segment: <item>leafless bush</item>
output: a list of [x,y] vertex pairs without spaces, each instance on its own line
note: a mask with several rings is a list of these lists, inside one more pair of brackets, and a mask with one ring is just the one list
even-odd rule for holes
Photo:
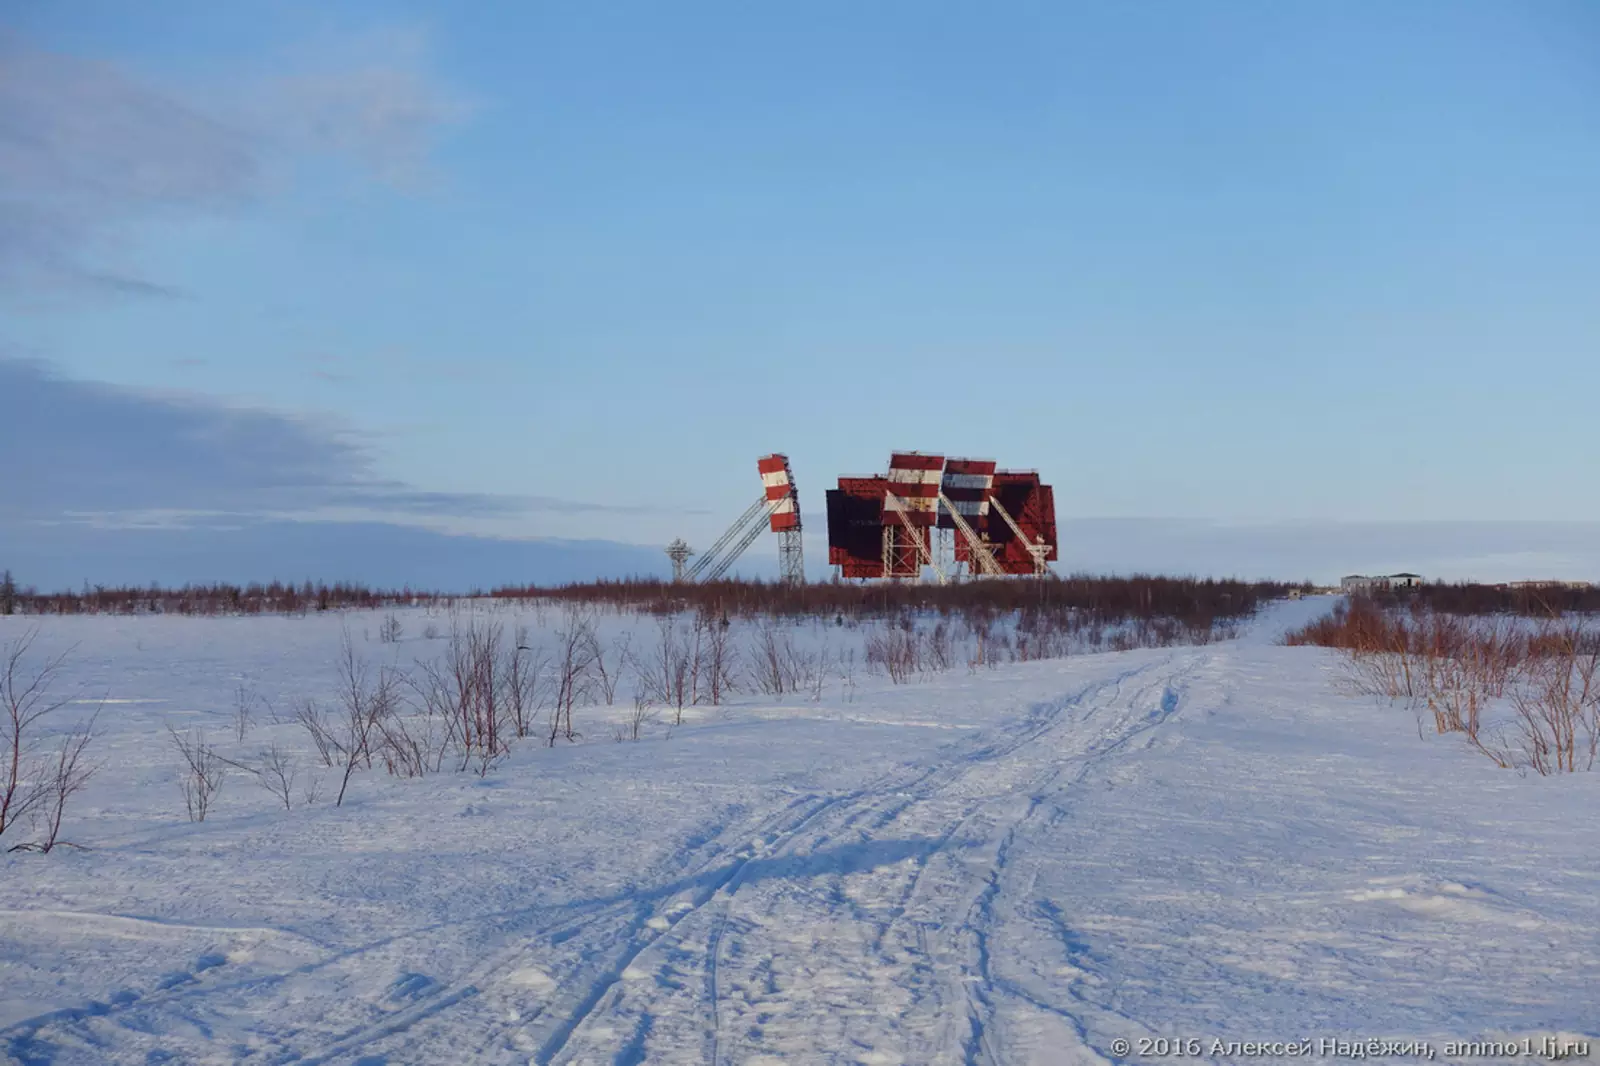
[[448,720],[428,710],[426,703],[422,714],[392,714],[379,719],[375,724],[378,734],[378,754],[390,776],[405,778],[417,777],[442,770],[445,759],[450,752],[447,729],[442,725]]
[[1548,624],[1539,636],[1545,653],[1531,660],[1522,683],[1517,686],[1511,698],[1516,714],[1515,726],[1525,764],[1542,775],[1592,769],[1600,752],[1600,644],[1578,624]]
[[411,686],[421,697],[425,714],[421,723],[398,723],[402,732],[395,764],[402,776],[412,776],[441,767],[447,754],[453,751],[459,770],[474,766],[482,776],[509,752],[512,739],[530,730],[537,685],[537,661],[518,646],[506,649],[500,624],[469,621],[465,626],[455,617],[443,662],[419,663],[420,677]]
[[427,640],[431,641],[439,638],[440,632],[437,624],[430,622],[425,625],[423,632],[423,637]]
[[580,604],[568,604],[563,615],[563,627],[557,631],[554,663],[555,699],[551,714],[548,744],[553,747],[559,738],[575,741],[579,736],[573,725],[573,710],[575,705],[589,697],[598,645],[592,614]]
[[664,616],[658,620],[658,634],[656,643],[645,656],[636,660],[639,688],[646,697],[655,702],[676,708],[675,724],[681,724],[683,707],[692,702],[692,650],[672,617]]
[[1248,618],[1261,603],[1283,597],[1294,587],[1280,582],[1253,583],[1148,576],[1094,577],[1082,574],[1036,581],[973,581],[942,585],[827,583],[796,585],[742,581],[723,581],[691,584],[652,580],[610,581],[556,588],[522,587],[495,590],[491,595],[512,601],[581,603],[642,610],[660,616],[707,610],[738,617],[812,617],[847,620],[893,617],[912,610],[968,615],[1010,613],[1029,606],[1050,614],[1079,609],[1105,625],[1134,617],[1172,617],[1207,630],[1215,620]]
[[398,643],[403,633],[403,626],[398,616],[392,612],[386,614],[379,628],[380,642],[389,644]]
[[234,717],[233,721],[236,738],[240,743],[244,742],[253,724],[253,715],[258,705],[271,712],[270,704],[247,685],[242,684],[235,687]]
[[954,660],[954,640],[949,623],[941,619],[933,628],[928,637],[928,649],[931,669],[938,672],[948,671],[952,667]]
[[[1501,767],[1524,765],[1542,774],[1592,768],[1600,751],[1600,637],[1581,624],[1553,615],[1532,635],[1495,619],[1446,615],[1428,610],[1420,598],[1403,611],[1363,597],[1336,606],[1328,616],[1287,637],[1286,643],[1310,643],[1338,648],[1346,652],[1350,686],[1359,691],[1410,702],[1429,711],[1436,733],[1458,733]],[[1485,726],[1488,705],[1509,693],[1515,716],[1509,729]]]
[[820,694],[821,681],[828,669],[828,658],[825,652],[807,651],[796,643],[788,629],[769,619],[760,626],[748,656],[752,681],[757,690],[772,696],[815,690]]
[[382,725],[389,723],[397,708],[399,676],[388,668],[380,668],[375,680],[354,647],[349,632],[345,631],[341,638],[339,707],[336,714],[330,716],[309,699],[298,716],[299,721],[312,737],[313,743],[325,764],[339,773],[340,784],[334,805],[341,806],[350,781],[359,766],[371,767],[375,742],[382,738]]
[[845,697],[846,702],[853,702],[855,688],[856,652],[853,648],[839,657],[837,662],[842,691]]
[[532,734],[538,710],[543,702],[543,682],[549,666],[549,656],[541,649],[527,645],[528,634],[525,627],[518,627],[516,645],[506,657],[500,672],[505,696],[504,700],[516,737],[524,738]]
[[206,744],[202,730],[194,729],[186,736],[177,732],[168,724],[167,728],[173,744],[183,761],[180,784],[188,817],[191,822],[204,822],[225,779],[227,763],[213,748]]
[[616,691],[624,665],[628,660],[632,636],[625,632],[615,639],[608,650],[602,647],[597,634],[590,630],[591,645],[589,652],[592,658],[597,685],[606,706],[614,705]]
[[643,697],[635,695],[634,706],[627,719],[615,727],[613,735],[618,742],[627,741],[638,741],[641,737],[645,725],[654,720],[655,715],[649,701]]
[[811,696],[813,702],[821,702],[824,682],[830,671],[832,657],[829,650],[825,648],[805,656],[797,666],[802,683]]
[[84,762],[84,753],[92,739],[94,724],[98,717],[98,709],[88,722],[70,731],[63,739],[57,753],[48,765],[48,773],[43,782],[45,797],[39,817],[44,833],[42,840],[13,845],[11,851],[36,851],[48,854],[57,846],[82,847],[59,837],[66,806],[72,797],[85,787],[97,768]]
[[704,633],[701,650],[702,670],[706,699],[713,706],[720,706],[735,688],[733,679],[738,667],[738,653],[733,641],[731,624],[725,616],[713,617],[707,613],[702,616]]
[[287,811],[292,809],[293,789],[298,773],[294,758],[274,743],[263,753],[260,767],[255,771],[258,780],[265,789],[281,802]]
[[10,850],[34,850],[47,852],[63,842],[58,838],[67,801],[84,787],[94,770],[82,757],[92,737],[95,718],[66,734],[54,756],[40,752],[40,733],[44,720],[70,703],[68,697],[54,698],[50,693],[68,658],[67,652],[48,658],[30,671],[24,664],[39,631],[32,629],[8,645],[0,662],[0,696],[5,716],[0,741],[5,747],[0,759],[0,837],[25,818],[35,826],[42,819],[45,836],[43,841],[12,845]]
[[922,669],[923,651],[920,634],[912,627],[894,624],[871,633],[866,637],[865,656],[869,669],[881,667],[895,684],[905,683]]

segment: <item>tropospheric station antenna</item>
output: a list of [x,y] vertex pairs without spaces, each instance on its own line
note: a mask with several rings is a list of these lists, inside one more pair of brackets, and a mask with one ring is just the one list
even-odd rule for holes
[[[779,534],[781,577],[785,583],[803,583],[805,579],[798,500],[787,457],[780,453],[758,459],[758,469],[763,481],[763,493],[693,565],[683,565],[676,553],[682,540],[668,546],[667,552],[674,562],[676,580],[692,583],[719,580],[758,538],[764,527]],[[691,553],[684,544],[683,563]]]
[[758,459],[758,470],[761,474],[765,494],[771,508],[769,512],[770,529],[779,535],[780,580],[787,584],[805,584],[801,514],[798,505],[798,495],[789,461],[786,456],[777,453]]

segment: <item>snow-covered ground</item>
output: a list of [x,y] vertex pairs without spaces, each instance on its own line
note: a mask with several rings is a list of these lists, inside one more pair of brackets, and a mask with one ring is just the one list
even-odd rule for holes
[[[64,835],[88,849],[0,855],[0,1054],[19,1064],[228,1063],[1059,1063],[1158,1060],[1175,1037],[1214,1062],[1340,1057],[1352,1041],[1429,1040],[1437,1061],[1487,1062],[1448,1045],[1470,1039],[1600,1038],[1600,776],[1517,777],[1447,739],[1419,739],[1410,712],[1340,695],[1330,652],[1275,646],[1275,635],[1328,607],[1329,600],[1276,604],[1236,642],[950,671],[901,686],[865,674],[830,680],[820,697],[738,695],[727,707],[691,709],[676,730],[657,720],[636,744],[609,739],[630,706],[580,708],[581,744],[525,745],[488,776],[359,774],[342,809],[323,799],[287,812],[243,773],[230,776],[205,823],[186,821],[166,725],[205,728],[242,761],[272,741],[305,750],[304,732],[268,717],[333,690],[339,619],[47,618],[38,650],[76,646],[63,686],[104,705],[93,749],[102,770],[69,812]],[[408,615],[399,645],[376,640],[381,615],[349,615],[359,649],[375,663],[430,655],[421,615]],[[245,741],[228,734],[239,686],[262,699]],[[0,644],[37,621],[0,618]],[[1244,1042],[1310,1041],[1292,1049],[1225,1047]],[[845,642],[847,635],[814,626],[808,640]]]

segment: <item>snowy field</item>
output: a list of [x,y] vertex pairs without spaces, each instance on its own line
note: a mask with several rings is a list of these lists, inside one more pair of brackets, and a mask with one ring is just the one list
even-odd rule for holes
[[[1538,1059],[1546,1037],[1600,1039],[1600,776],[1518,777],[1446,738],[1419,739],[1411,712],[1341,695],[1331,652],[1275,646],[1277,634],[1329,608],[1330,600],[1274,605],[1235,642],[956,670],[897,685],[861,670],[830,675],[819,696],[736,694],[728,705],[657,717],[634,743],[611,740],[632,707],[625,688],[613,707],[579,707],[580,743],[527,741],[487,776],[357,774],[342,807],[302,802],[309,740],[290,717],[301,699],[333,695],[341,623],[373,665],[437,655],[420,612],[405,613],[399,643],[379,641],[380,614],[298,618],[0,618],[0,645],[41,624],[37,651],[73,650],[60,690],[77,695],[56,726],[104,700],[91,753],[101,769],[68,813],[63,836],[87,849],[0,855],[0,1057],[19,1064],[334,1063],[350,1066],[451,1063],[1054,1063],[1158,1061],[1178,1047],[1219,1063],[1338,1057],[1369,1040],[1428,1041],[1437,1061],[1495,1062],[1453,1042],[1525,1039]],[[235,770],[203,824],[186,819],[168,726],[205,729],[227,755],[247,763],[272,742],[299,753],[302,777],[292,810]],[[802,629],[840,654],[860,635],[821,626]],[[258,708],[242,742],[232,719],[241,687]],[[1309,1042],[1292,1048],[1227,1048],[1245,1042]],[[528,616],[535,640],[555,622]]]

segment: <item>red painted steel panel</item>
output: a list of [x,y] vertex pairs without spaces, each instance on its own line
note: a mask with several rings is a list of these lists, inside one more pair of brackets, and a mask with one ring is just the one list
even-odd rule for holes
[[[1033,471],[1011,471],[996,473],[994,496],[1023,530],[1030,542],[1041,537],[1051,550],[1046,558],[1054,561],[1058,556],[1058,549],[1052,488],[1040,484],[1038,472]],[[991,519],[989,531],[996,559],[1007,573],[1023,575],[1034,573],[1033,559],[1024,542],[1018,540],[1008,523],[996,515]]]
[[[947,460],[940,483],[941,492],[960,512],[974,530],[981,534],[986,530],[989,508],[988,501],[996,465],[995,461],[951,458]],[[938,527],[948,529],[955,529],[955,521],[942,504],[938,513]],[[966,546],[965,538],[960,536],[957,540],[958,550],[964,553]]]
[[[944,456],[905,452],[898,452],[891,455],[888,477],[891,492],[901,501],[904,512],[913,527],[924,528],[933,526],[937,518],[937,499],[941,474],[944,464]],[[884,524],[905,527],[893,510],[886,508],[883,515]]]
[[838,488],[826,491],[830,564],[841,566],[843,576],[849,578],[882,578],[882,536],[881,509],[888,482],[884,477],[839,478]]
[[801,529],[801,522],[797,491],[788,459],[785,455],[775,453],[758,459],[758,471],[761,475],[766,496],[769,502],[783,501],[769,513],[770,529],[775,532]]

